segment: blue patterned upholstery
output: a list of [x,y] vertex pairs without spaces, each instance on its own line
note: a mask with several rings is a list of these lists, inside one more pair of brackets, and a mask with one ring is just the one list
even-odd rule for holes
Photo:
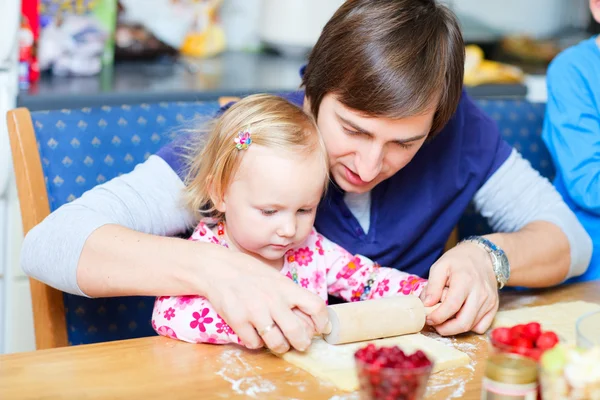
[[[182,122],[212,115],[219,109],[218,102],[187,102],[131,105],[31,113],[44,172],[51,211],[75,199],[87,190],[116,176],[131,171],[136,164],[142,162],[166,143],[174,138]],[[150,320],[154,297],[130,297],[99,299],[90,299],[64,294],[69,343],[74,344],[92,343],[154,335]]]
[[[520,152],[542,176],[552,180],[555,173],[554,167],[549,153],[541,138],[545,108],[545,103],[533,103],[522,100],[505,99],[495,100],[477,100],[476,102],[498,125],[500,131],[505,140]],[[459,234],[461,238],[471,235],[481,235],[490,233],[491,229],[483,217],[477,214],[471,204],[465,212],[458,225]]]
[[[87,190],[114,177],[132,170],[135,165],[143,161],[165,144],[174,138],[181,123],[196,118],[214,114],[219,108],[217,102],[188,102],[130,105],[44,112],[35,112],[31,114],[38,142],[51,210],[75,199]],[[71,344],[93,343],[154,335],[150,320],[154,297],[130,297],[99,299],[90,299],[64,294],[69,340]],[[550,157],[540,137],[545,105],[513,100],[479,100],[478,105],[498,123],[501,132],[508,142],[514,146],[546,177],[552,178],[554,173]],[[490,231],[484,219],[475,214],[471,206],[459,223],[460,236],[486,233]]]

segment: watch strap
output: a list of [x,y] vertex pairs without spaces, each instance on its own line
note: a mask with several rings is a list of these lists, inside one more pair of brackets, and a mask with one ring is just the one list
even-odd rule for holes
[[[507,258],[503,250],[491,241],[481,236],[470,236],[462,241],[476,243],[487,251],[492,262],[493,269],[496,279],[498,285],[498,289],[502,289],[508,281],[510,274],[510,269]],[[506,273],[502,273],[503,269]]]

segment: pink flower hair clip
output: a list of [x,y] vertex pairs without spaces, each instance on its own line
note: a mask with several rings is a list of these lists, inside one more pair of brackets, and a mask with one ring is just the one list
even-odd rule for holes
[[248,148],[252,142],[250,132],[246,131],[240,131],[234,141],[238,150],[244,150],[248,149]]

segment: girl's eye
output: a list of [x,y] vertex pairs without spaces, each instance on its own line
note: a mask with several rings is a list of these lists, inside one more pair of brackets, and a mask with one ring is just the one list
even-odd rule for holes
[[313,209],[311,208],[309,209],[300,209],[299,208],[298,213],[308,214],[312,213]]
[[261,210],[261,213],[266,216],[270,216],[275,214],[278,211],[274,210]]

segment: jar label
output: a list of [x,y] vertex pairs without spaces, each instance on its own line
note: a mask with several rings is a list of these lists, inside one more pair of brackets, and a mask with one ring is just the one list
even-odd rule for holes
[[487,378],[484,378],[482,388],[482,399],[487,400],[537,400],[538,387],[537,382],[529,384],[509,384],[493,381]]

